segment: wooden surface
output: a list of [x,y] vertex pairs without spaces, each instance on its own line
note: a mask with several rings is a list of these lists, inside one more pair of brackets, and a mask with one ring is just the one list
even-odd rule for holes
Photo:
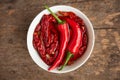
[[[0,80],[120,80],[120,0],[0,0]],[[26,42],[27,31],[31,22],[36,15],[44,9],[44,7],[43,7],[46,3],[48,6],[59,5],[67,5],[72,6],[80,10],[88,16],[92,23],[95,31],[95,46],[93,51],[92,54],[89,59],[83,66],[76,70],[72,72],[65,74],[55,74],[49,73],[40,68],[34,63],[29,54],[27,49]]]

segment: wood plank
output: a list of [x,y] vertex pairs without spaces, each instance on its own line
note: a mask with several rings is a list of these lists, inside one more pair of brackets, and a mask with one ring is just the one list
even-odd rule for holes
[[[31,0],[0,0],[0,80],[28,80],[36,80],[40,79],[41,80],[55,80],[53,79],[62,80],[120,80],[120,67],[119,69],[120,63],[120,22],[120,4],[119,6],[120,0],[61,0]],[[79,9],[80,10],[86,14],[93,24],[93,26],[95,30],[95,46],[93,51],[92,54],[87,62],[81,67],[75,71],[65,74],[59,74],[61,75],[56,74],[52,74],[45,71],[37,66],[33,61],[28,52],[27,47],[26,41],[27,31],[31,22],[36,15],[45,8],[43,7],[46,3],[49,6],[58,5],[59,4],[65,5],[69,5]]]

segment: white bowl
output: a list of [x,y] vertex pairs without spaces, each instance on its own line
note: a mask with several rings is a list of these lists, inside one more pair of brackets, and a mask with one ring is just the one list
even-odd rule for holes
[[[80,58],[76,61],[75,62],[75,63],[69,66],[66,66],[63,70],[59,71],[56,69],[50,71],[48,72],[57,73],[66,73],[72,71],[73,71],[81,66],[87,61],[91,54],[93,49],[95,40],[93,27],[90,21],[85,14],[84,14],[79,10],[75,8],[69,6],[61,5],[57,5],[59,6],[54,6],[49,8],[54,12],[61,11],[71,11],[73,12],[78,16],[83,19],[84,22],[87,28],[88,36],[88,44],[87,49],[82,57]],[[49,14],[48,10],[44,9],[46,10],[44,10],[37,15],[32,22],[29,27],[29,29],[27,35],[27,45],[29,53],[33,60],[38,66],[47,71],[48,71],[49,66],[45,64],[41,58],[38,54],[36,50],[34,48],[32,43],[33,39],[33,34],[34,30],[36,27],[36,26],[39,22],[44,14]]]

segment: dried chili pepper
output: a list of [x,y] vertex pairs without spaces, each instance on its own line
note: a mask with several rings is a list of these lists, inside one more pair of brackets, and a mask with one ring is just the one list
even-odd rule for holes
[[72,31],[72,33],[69,44],[67,46],[68,51],[67,54],[66,60],[64,64],[63,64],[59,70],[61,70],[65,67],[72,56],[74,57],[75,54],[79,52],[79,48],[81,47],[82,43],[82,34],[79,24],[78,24],[73,20],[68,18],[67,21],[70,26],[70,27]]
[[52,66],[49,66],[51,67],[47,70],[52,70],[59,66],[59,65],[62,61],[65,54],[65,50],[68,43],[69,37],[69,27],[67,23],[66,22],[59,19],[58,16],[55,15],[49,8],[50,7],[45,6],[46,9],[54,16],[58,23],[58,26],[57,26],[60,36],[60,42],[59,53],[57,57]]
[[43,61],[48,65],[54,64],[53,63],[57,56],[59,47],[58,40],[58,35],[57,28],[53,26],[56,24],[57,24],[56,19],[50,14],[48,15],[43,15],[42,19],[41,20],[37,26],[36,26],[33,36],[33,45],[34,47],[38,52]]

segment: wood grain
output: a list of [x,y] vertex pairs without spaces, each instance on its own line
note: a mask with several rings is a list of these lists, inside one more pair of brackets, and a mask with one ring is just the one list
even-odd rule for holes
[[[60,80],[120,80],[120,29],[120,4],[119,6],[120,0],[50,0],[0,0],[0,80],[39,80],[55,80],[53,79]],[[80,68],[72,72],[65,74],[55,74],[49,73],[38,67],[33,61],[29,55],[26,44],[27,31],[31,22],[36,15],[45,8],[43,7],[46,3],[48,6],[59,5],[67,5],[72,6],[80,10],[88,16],[88,17],[91,21],[95,30],[95,46],[91,56],[89,60]]]

